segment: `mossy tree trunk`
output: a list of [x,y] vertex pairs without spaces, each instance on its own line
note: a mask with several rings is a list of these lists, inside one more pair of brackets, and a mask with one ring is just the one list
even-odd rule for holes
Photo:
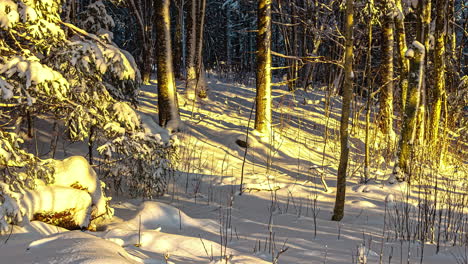
[[163,127],[165,127],[172,131],[178,130],[180,121],[179,112],[177,102],[176,89],[173,71],[170,28],[170,17],[169,12],[170,0],[156,0],[155,11],[155,20],[157,35],[157,45],[156,49],[157,55],[157,69],[158,91],[159,124]]
[[272,104],[271,97],[271,8],[272,0],[258,0],[258,17],[257,50],[256,91],[256,96],[255,129],[261,134],[269,139],[271,131],[271,102]]
[[[430,42],[430,28],[431,20],[432,0],[427,0],[423,1],[419,1],[418,4],[419,11],[421,15],[418,25],[417,34],[417,39],[419,42],[424,44],[425,50],[425,57],[428,58],[429,56]],[[428,68],[426,64],[427,60],[425,60],[425,64],[423,68],[422,77],[420,105],[418,115],[418,129],[417,140],[423,145],[426,134],[426,128],[427,122],[426,109],[428,104],[427,99],[427,75],[426,71]]]
[[352,75],[353,67],[353,27],[354,7],[353,0],[346,0],[346,8],[345,39],[346,37],[345,46],[345,77],[343,91],[343,101],[340,125],[340,141],[341,147],[340,160],[338,169],[336,198],[332,220],[335,221],[341,221],[344,215],[344,209],[346,189],[346,175],[348,163],[349,149],[349,137],[348,124],[350,112],[350,107],[353,85]]
[[400,69],[400,76],[399,80],[400,88],[400,95],[401,99],[400,104],[400,111],[402,114],[404,113],[408,88],[408,82],[409,62],[405,55],[407,49],[406,38],[406,34],[404,20],[405,19],[403,11],[402,4],[401,0],[396,0],[395,2],[396,10],[398,14],[395,18],[395,27],[397,39],[398,55],[398,62]]
[[382,31],[382,51],[383,55],[382,64],[382,70],[383,74],[382,78],[383,84],[383,88],[380,93],[379,102],[380,107],[379,112],[379,123],[382,133],[387,137],[387,148],[392,150],[393,142],[393,91],[394,87],[393,80],[394,79],[393,72],[393,57],[394,35],[393,28],[394,24],[393,15],[393,4],[391,0],[385,0],[382,5],[384,15],[383,19],[384,19]]
[[403,116],[403,124],[398,155],[398,161],[395,167],[394,173],[399,180],[404,180],[411,174],[410,167],[410,162],[412,161],[413,149],[416,137],[417,122],[417,118],[420,102],[420,98],[423,75],[425,48],[420,42],[414,41],[411,48],[406,52],[406,56],[410,61],[409,87],[407,100],[406,104],[405,113]]
[[439,132],[439,125],[441,113],[442,99],[445,89],[445,56],[446,20],[447,0],[436,0],[436,8],[438,11],[436,16],[435,35],[435,56],[434,60],[435,82],[431,107],[430,134],[429,142],[435,145],[437,143]]

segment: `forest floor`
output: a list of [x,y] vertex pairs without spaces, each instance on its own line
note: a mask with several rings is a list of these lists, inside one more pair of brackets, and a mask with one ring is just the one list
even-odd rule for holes
[[[412,240],[408,242],[397,236],[404,229],[417,229],[419,221],[407,221],[404,228],[402,211],[407,210],[407,219],[416,217],[421,200],[421,189],[408,188],[406,183],[389,183],[394,157],[380,150],[379,141],[372,128],[371,181],[364,185],[359,184],[363,170],[364,152],[364,129],[363,116],[353,122],[350,143],[351,150],[344,219],[340,222],[331,221],[335,197],[336,175],[339,158],[338,131],[341,106],[340,96],[330,97],[329,113],[324,112],[326,99],[324,90],[291,93],[284,89],[274,89],[274,139],[269,145],[249,131],[249,148],[240,147],[235,141],[245,140],[247,127],[253,128],[254,116],[251,112],[256,90],[252,87],[226,82],[212,77],[208,78],[209,98],[195,104],[180,96],[179,101],[184,128],[178,136],[180,144],[180,163],[176,174],[171,178],[168,193],[162,197],[152,201],[130,198],[124,193],[113,193],[112,207],[116,208],[114,218],[95,232],[70,231],[35,221],[22,227],[15,226],[10,235],[0,236],[0,263],[273,263],[366,263],[378,263],[381,257],[383,263],[467,263],[467,247],[451,246],[453,239],[442,240],[438,254],[435,233],[433,241]],[[155,85],[142,86],[140,111],[157,120],[157,89]],[[439,175],[455,182],[464,175],[454,166],[447,166]],[[77,144],[68,146],[68,154],[86,154],[84,146]],[[243,194],[239,195],[240,178],[243,178]],[[322,175],[328,186],[327,192],[321,181]]]

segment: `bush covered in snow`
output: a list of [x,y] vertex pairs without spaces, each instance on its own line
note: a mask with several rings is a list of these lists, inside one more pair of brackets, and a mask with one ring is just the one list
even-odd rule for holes
[[[120,49],[113,43],[110,29],[113,25],[112,19],[106,14],[104,5],[99,1],[93,3],[80,15],[89,17],[80,24],[85,30],[67,21],[67,5],[60,1],[44,0],[1,0],[0,5],[0,169],[3,173],[0,174],[0,222],[13,218],[10,204],[22,197],[12,198],[8,193],[37,188],[38,179],[46,184],[53,184],[55,166],[42,161],[22,148],[23,139],[19,136],[22,124],[33,117],[64,121],[67,138],[72,141],[87,140],[109,159],[117,157],[121,158],[117,167],[126,169],[128,173],[126,181],[160,194],[165,191],[164,182],[160,180],[171,167],[170,158],[173,148],[168,140],[162,140],[160,136],[144,131],[140,119],[129,102],[135,102],[140,80],[140,75],[133,58],[128,52]],[[151,192],[145,191],[145,195],[152,196]],[[128,180],[137,174],[138,178]]]

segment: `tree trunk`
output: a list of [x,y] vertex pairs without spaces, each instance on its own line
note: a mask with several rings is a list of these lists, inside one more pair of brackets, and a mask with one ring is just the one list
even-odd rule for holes
[[[289,5],[291,13],[291,17],[290,22],[292,24],[291,29],[290,45],[291,53],[292,56],[299,56],[298,51],[297,44],[298,46],[298,36],[296,23],[297,23],[296,18],[297,16],[294,1],[290,0],[289,1]],[[288,75],[288,85],[289,91],[293,91],[297,88],[296,87],[298,76],[298,71],[299,69],[297,60],[292,60],[291,63],[291,67],[289,68]]]
[[[366,114],[365,121],[366,119],[365,132],[365,149],[364,172],[364,179],[361,180],[366,183],[370,180],[370,140],[369,136],[370,132],[370,117],[371,113],[372,93],[372,81],[371,75],[372,63],[372,55],[373,25],[374,13],[371,13],[369,18],[368,31],[368,42],[366,62],[365,75],[367,90],[366,110]],[[374,6],[374,1],[370,0],[368,3],[368,10],[373,10]]]
[[226,5],[226,47],[226,66],[229,72],[231,69],[232,59],[232,55],[233,43],[232,45],[233,37],[233,32],[232,11],[232,3],[230,3]]
[[436,16],[435,37],[435,56],[434,61],[435,79],[435,83],[431,108],[430,133],[430,137],[429,139],[431,144],[436,145],[438,138],[440,117],[441,113],[442,99],[443,94],[445,90],[445,48],[446,26],[446,19],[445,21],[447,6],[447,0],[437,0],[436,4],[436,8],[438,11]]
[[404,21],[404,15],[401,0],[396,0],[395,2],[398,14],[395,19],[395,25],[396,33],[398,41],[397,40],[398,52],[398,61],[400,68],[400,94],[401,98],[400,105],[400,111],[403,116],[405,109],[406,100],[408,89],[408,80],[409,62],[407,58],[405,57],[405,53],[407,49],[406,40],[406,35]]
[[171,46],[170,23],[169,8],[170,0],[156,0],[156,21],[155,21],[157,33],[157,65],[158,93],[159,123],[162,127],[166,127],[171,131],[175,131],[179,129],[180,119],[179,112],[177,104],[176,89],[173,72]]
[[187,77],[186,80],[186,93],[187,97],[191,99],[195,99],[195,88],[197,75],[195,57],[196,59],[196,43],[197,37],[196,29],[197,21],[196,23],[197,9],[197,0],[191,0],[189,5],[190,9],[188,13],[187,20],[187,28],[186,32],[187,34],[186,40],[187,38],[187,47],[186,70]]
[[[429,56],[429,51],[430,47],[429,42],[429,35],[431,19],[432,0],[428,0],[424,1],[419,1],[422,16],[419,17],[421,18],[418,39],[419,42],[424,43],[425,51],[425,57],[428,58]],[[427,75],[426,71],[428,68],[426,64],[428,60],[426,58],[424,65],[422,75],[420,106],[418,118],[418,133],[417,138],[422,144],[426,133],[426,121],[427,123],[426,109],[428,104],[427,99],[427,83],[426,79]]]
[[196,44],[196,55],[195,59],[196,65],[196,75],[197,79],[195,85],[195,91],[196,95],[202,98],[206,97],[207,88],[205,76],[205,72],[203,58],[204,34],[205,15],[206,5],[206,0],[199,0],[198,7],[197,18],[197,27],[196,31],[197,35]]
[[379,122],[382,133],[387,136],[387,147],[391,150],[393,134],[393,84],[393,47],[394,43],[393,28],[393,17],[392,13],[393,9],[392,4],[390,0],[386,0],[383,4],[384,20],[382,32],[383,34],[382,46],[383,60],[382,62],[383,66],[383,78],[382,76],[383,84],[383,88],[381,91],[379,99],[380,105],[379,118]]
[[133,13],[136,18],[137,22],[137,39],[138,43],[142,46],[139,62],[142,78],[143,83],[148,84],[150,80],[151,76],[151,70],[152,72],[151,65],[152,58],[151,45],[151,39],[149,33],[152,31],[147,29],[147,25],[145,23],[145,18],[147,18],[143,13],[142,9],[143,7],[136,4],[134,0],[128,0],[130,6]]
[[348,123],[350,112],[350,107],[353,85],[352,75],[353,67],[353,18],[354,14],[353,9],[354,8],[353,4],[354,0],[346,0],[346,13],[345,36],[346,41],[345,44],[345,77],[343,91],[343,101],[340,125],[340,139],[341,149],[339,165],[338,169],[336,198],[332,220],[335,221],[341,221],[344,215],[344,209],[346,189],[346,173],[348,164],[349,148],[349,142]]
[[422,84],[425,52],[425,48],[419,41],[414,41],[411,48],[406,53],[406,57],[410,59],[409,87],[405,111],[403,118],[403,125],[401,135],[398,157],[398,161],[395,166],[394,173],[398,180],[406,180],[407,176],[410,176],[410,164],[412,157],[414,144],[416,137],[416,123],[420,101],[421,88]]
[[184,0],[177,0],[179,1],[174,1],[176,4],[177,13],[177,17],[175,26],[174,43],[174,74],[176,78],[182,78],[183,76],[182,72],[183,62],[182,57],[183,59],[182,50],[183,40],[184,6]]
[[255,128],[260,134],[269,140],[271,131],[271,102],[271,32],[271,0],[259,0],[258,5],[258,22],[257,45],[258,52],[257,53],[257,66],[256,75],[257,79],[256,84],[256,103]]

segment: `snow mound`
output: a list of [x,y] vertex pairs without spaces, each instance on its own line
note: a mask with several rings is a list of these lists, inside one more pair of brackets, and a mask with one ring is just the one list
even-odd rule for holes
[[113,213],[112,209],[107,205],[110,198],[107,198],[102,191],[103,183],[98,179],[97,175],[86,159],[81,156],[73,156],[63,160],[63,161],[56,160],[48,161],[53,163],[55,170],[53,186],[58,186],[84,190],[91,196],[92,204],[92,217],[111,217]]
[[68,232],[56,234],[31,242],[27,249],[27,253],[17,257],[17,263],[59,263],[63,264],[82,263],[111,263],[115,264],[126,263],[145,263],[141,260],[136,260],[134,256],[130,256],[124,249],[116,244],[111,242],[80,231],[72,231]]
[[[28,219],[34,219],[36,214],[48,212],[62,212],[69,211],[73,219],[75,225],[82,228],[88,226],[90,222],[92,201],[90,195],[84,191],[71,188],[56,186],[47,186],[37,190],[26,190],[20,200],[21,207],[26,214]],[[73,200],[69,198],[73,196]]]
[[54,182],[47,185],[42,180],[36,179],[36,189],[32,190],[19,188],[19,192],[10,191],[7,184],[0,182],[0,198],[2,198],[0,205],[0,232],[5,232],[7,227],[7,223],[17,224],[23,222],[23,214],[29,220],[52,221],[69,229],[89,227],[92,221],[93,227],[96,222],[106,218],[110,218],[113,214],[113,209],[108,206],[108,201],[111,199],[105,196],[102,189],[104,185],[99,180],[95,172],[89,164],[86,159],[80,156],[73,156],[62,161],[54,160],[45,161],[54,167]]
[[141,204],[134,218],[128,221],[133,225],[138,227],[141,219],[141,229],[146,229],[146,230],[162,228],[163,230],[166,228],[175,228],[179,229],[182,225],[182,228],[187,227],[195,227],[199,226],[199,223],[178,209],[172,206],[166,204],[153,201],[147,201]]
[[160,134],[161,139],[164,143],[168,143],[170,139],[169,132],[167,129],[165,129],[158,125],[150,115],[142,113],[143,112],[138,112],[141,121],[141,125],[143,129],[144,129],[146,133],[156,134]]

